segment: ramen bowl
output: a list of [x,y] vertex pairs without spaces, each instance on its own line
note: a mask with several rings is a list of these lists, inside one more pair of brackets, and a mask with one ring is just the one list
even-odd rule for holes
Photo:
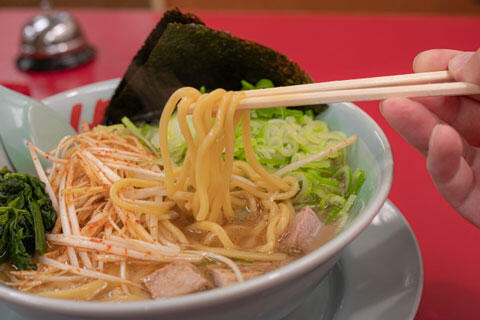
[[[259,277],[231,286],[173,298],[132,302],[111,303],[103,302],[84,302],[50,299],[18,291],[4,285],[0,285],[0,300],[25,319],[157,319],[198,319],[202,320],[227,319],[231,320],[260,319],[264,320],[279,319],[289,314],[309,296],[338,260],[343,249],[365,229],[379,211],[386,200],[391,186],[393,174],[393,161],[390,145],[381,129],[368,115],[352,103],[337,103],[332,105],[318,117],[327,122],[331,129],[344,131],[347,135],[356,134],[359,138],[358,142],[349,147],[347,153],[347,161],[352,168],[363,168],[366,173],[366,180],[359,194],[358,199],[346,223],[338,235],[318,249],[280,268]],[[104,113],[109,100],[120,80],[115,79],[78,88],[46,98],[43,102],[59,113],[77,130],[81,120],[86,120],[92,125],[102,123]]]

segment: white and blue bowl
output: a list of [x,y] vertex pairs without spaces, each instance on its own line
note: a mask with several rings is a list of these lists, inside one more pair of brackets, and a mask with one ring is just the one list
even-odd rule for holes
[[[359,195],[360,201],[353,207],[351,216],[342,230],[334,239],[307,255],[285,266],[264,275],[233,286],[167,299],[116,303],[94,302],[83,302],[45,298],[21,292],[0,284],[0,301],[25,319],[47,320],[74,319],[150,319],[179,320],[183,319],[208,320],[224,319],[233,320],[260,319],[265,320],[280,319],[295,309],[318,285],[337,261],[343,249],[367,227],[386,201],[392,183],[393,171],[393,160],[390,145],[385,135],[376,122],[358,107],[350,103],[337,103],[331,105],[319,118],[327,122],[331,129],[344,131],[347,135],[356,134],[360,140],[348,149],[348,163],[354,169],[358,167],[365,170],[367,179]],[[47,98],[42,101],[55,110],[75,127],[83,120],[96,124],[101,123],[107,102],[112,95],[119,81],[115,79],[96,83],[68,91]],[[0,162],[7,164],[7,160],[0,148]]]

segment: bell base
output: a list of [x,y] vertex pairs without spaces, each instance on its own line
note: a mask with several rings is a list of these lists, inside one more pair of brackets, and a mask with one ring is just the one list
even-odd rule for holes
[[71,69],[84,64],[92,60],[95,56],[96,52],[94,48],[90,46],[84,48],[77,51],[56,56],[47,58],[36,58],[23,55],[19,56],[16,63],[18,68],[23,71],[51,71]]

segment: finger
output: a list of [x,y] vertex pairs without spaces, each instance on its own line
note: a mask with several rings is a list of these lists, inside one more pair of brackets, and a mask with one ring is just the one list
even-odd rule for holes
[[463,81],[478,84],[480,84],[480,49],[475,52],[466,52],[459,54],[452,58],[448,65],[449,71],[452,75],[457,81]]
[[412,100],[419,102],[439,117],[438,118],[454,127],[467,142],[473,146],[480,146],[480,126],[478,125],[480,122],[480,103],[468,97],[451,97],[435,97],[417,98]]
[[429,144],[429,149],[427,159],[427,168],[437,188],[447,201],[468,220],[480,228],[480,211],[477,210],[480,205],[480,187],[475,184],[475,176],[474,172],[463,156],[465,146],[459,134],[452,128],[446,125],[439,124],[433,129]]
[[[426,157],[429,147],[429,142],[433,128],[437,125],[445,122],[431,111],[426,106],[419,102],[403,98],[396,98],[394,99],[388,99],[380,103],[380,111],[387,121],[406,141],[422,153]],[[463,149],[464,151],[463,156],[469,164],[473,163],[476,153],[475,149],[468,146],[469,142],[462,140],[465,147]],[[480,135],[475,136],[471,134],[472,138],[471,141],[475,143],[475,139],[480,145]],[[470,120],[454,119],[451,122],[455,123]],[[473,131],[475,128],[475,121],[471,121],[471,127]],[[461,126],[462,122],[457,126]]]
[[[454,57],[449,63],[448,67],[450,72],[455,79],[455,80],[460,81],[468,82],[476,84],[480,84],[480,49],[475,52],[465,52]],[[474,99],[480,101],[480,95],[470,96]]]
[[436,116],[420,103],[406,98],[395,98],[391,99],[388,99],[380,103],[380,111],[387,121],[407,142],[421,152],[425,157],[427,153],[430,136],[433,129],[440,121],[438,117]]
[[456,112],[456,116],[453,121],[450,122],[451,125],[458,130],[463,137],[473,146],[480,146],[480,103],[477,101],[468,97],[460,97],[460,104]]
[[415,58],[413,64],[413,68],[414,72],[423,72],[440,71],[447,70],[449,62],[452,58],[462,53],[462,51],[447,49],[434,49],[432,50],[424,51],[418,54]]
[[460,101],[459,97],[455,96],[436,96],[432,97],[428,97],[414,98],[411,99],[420,103],[426,107],[432,112],[437,115],[440,119],[448,123],[452,122],[457,116],[458,110],[460,105]]

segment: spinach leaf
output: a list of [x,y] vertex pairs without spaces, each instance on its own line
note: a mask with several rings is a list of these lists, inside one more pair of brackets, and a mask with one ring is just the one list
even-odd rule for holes
[[53,208],[51,201],[45,190],[44,184],[37,178],[26,174],[17,173],[13,173],[5,167],[0,172],[0,263],[10,263],[16,268],[21,270],[30,269],[36,269],[35,265],[31,263],[30,258],[36,253],[42,254],[47,251],[47,247],[45,233],[51,231],[56,221],[56,213]]

